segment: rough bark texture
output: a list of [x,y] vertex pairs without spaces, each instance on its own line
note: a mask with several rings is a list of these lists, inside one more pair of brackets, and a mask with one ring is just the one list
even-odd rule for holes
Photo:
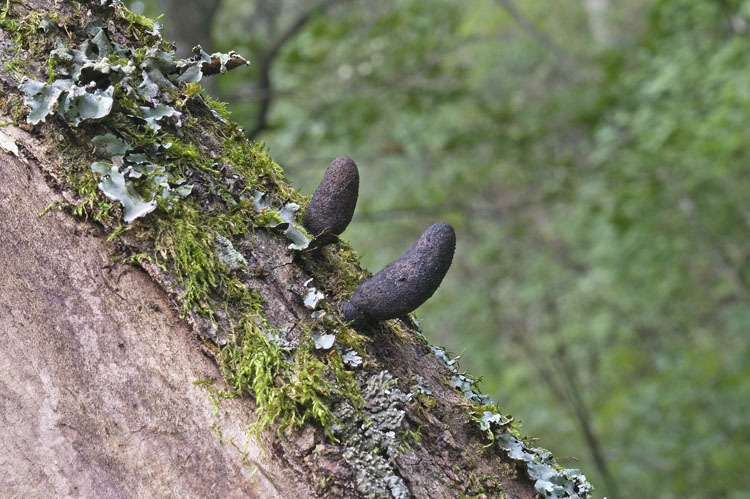
[[[204,388],[192,382],[220,375],[214,362],[202,353],[199,343],[186,322],[180,319],[167,295],[143,270],[130,266],[111,267],[109,256],[115,249],[101,229],[54,210],[44,217],[36,216],[50,201],[60,198],[47,185],[33,156],[26,162],[0,150],[0,260],[4,265],[0,284],[0,359],[0,414],[4,428],[0,442],[0,489],[17,497],[311,497],[310,486],[286,469],[254,463],[259,471],[255,475],[231,443],[219,440],[210,427],[220,423],[224,438],[246,447],[250,457],[260,454],[256,440],[246,438],[246,424],[254,418],[250,400],[229,401],[221,418],[214,416]],[[16,128],[0,128],[0,144],[13,134],[22,147],[44,156],[43,146]]]
[[[334,442],[314,423],[278,435],[269,430],[263,437],[265,451],[245,430],[256,418],[252,396],[222,401],[216,414],[206,390],[195,381],[222,377],[213,357],[217,349],[206,340],[206,321],[181,319],[169,274],[154,266],[113,265],[109,256],[129,245],[140,250],[136,232],[107,243],[108,229],[55,209],[40,217],[36,215],[52,201],[73,199],[56,173],[66,161],[57,145],[60,120],[33,128],[21,122],[0,127],[0,304],[0,418],[4,429],[0,434],[0,490],[4,497],[362,497],[344,447]],[[467,423],[468,400],[451,384],[447,367],[400,321],[377,324],[361,331],[374,340],[366,346],[371,363],[358,372],[362,380],[387,369],[395,378],[393,386],[408,394],[417,381],[432,392],[433,404],[405,403],[403,429],[421,433],[421,439],[392,460],[395,471],[414,497],[452,497],[481,490],[492,497],[502,490],[506,498],[534,498],[534,485],[517,470],[517,464],[495,448],[484,448],[487,442],[475,423]],[[309,259],[320,257],[313,253],[295,259],[281,233],[259,231],[234,246],[247,257],[251,268],[266,269],[245,280],[264,297],[266,318],[277,327],[296,324],[310,315],[294,289],[309,277]],[[0,122],[11,122],[12,96],[18,96],[18,78],[7,71],[0,74]],[[19,13],[66,11],[53,0],[27,0],[12,4]],[[83,24],[91,20],[91,12],[68,17]],[[0,46],[10,47],[10,35],[0,30]],[[86,141],[69,147],[91,148]]]

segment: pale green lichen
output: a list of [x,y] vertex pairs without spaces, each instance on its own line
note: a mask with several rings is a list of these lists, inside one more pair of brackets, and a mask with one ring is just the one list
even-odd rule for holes
[[85,120],[102,118],[110,113],[114,101],[113,97],[114,87],[110,86],[104,90],[94,89],[90,91],[85,86],[79,85],[71,80],[57,80],[50,84],[36,81],[25,77],[20,87],[24,94],[24,103],[30,107],[31,111],[27,119],[30,124],[37,124],[45,120],[51,114],[56,111],[74,126],[78,126],[81,122]]
[[550,452],[544,449],[528,447],[522,440],[508,432],[512,423],[512,418],[502,415],[497,407],[488,396],[481,393],[478,388],[476,379],[458,370],[458,362],[459,356],[451,357],[444,348],[432,346],[421,333],[418,322],[413,320],[417,333],[436,357],[444,363],[451,373],[451,383],[470,401],[477,405],[469,411],[468,419],[478,424],[480,429],[488,435],[491,445],[496,445],[511,459],[522,463],[530,479],[534,481],[535,489],[545,497],[556,498],[590,498],[593,487],[578,469],[564,469],[557,464]]
[[364,404],[359,412],[347,402],[341,402],[334,411],[337,420],[331,427],[333,433],[341,442],[344,448],[343,456],[353,469],[358,490],[367,497],[400,499],[412,497],[404,481],[395,471],[395,459],[401,452],[403,444],[398,434],[401,430],[405,414],[404,406],[411,401],[411,395],[401,392],[398,388],[392,375],[386,371],[382,371],[376,375],[367,376],[363,374],[357,377],[357,384],[362,393]]
[[233,271],[241,269],[247,269],[248,263],[243,255],[235,249],[231,241],[217,232],[215,234],[217,246],[217,255],[220,262],[226,266],[229,270]]
[[265,219],[265,225],[272,228],[279,227],[283,228],[285,235],[291,242],[287,248],[297,250],[302,250],[307,248],[311,242],[312,238],[302,226],[295,221],[295,214],[301,207],[295,203],[287,203],[282,208],[277,210],[273,208],[267,199],[265,193],[260,191],[253,191],[253,200],[256,210],[264,215]]
[[[123,64],[110,64],[110,57],[133,56],[130,52],[111,42],[99,23],[92,23],[86,28],[93,38],[82,43],[78,49],[60,47],[51,53],[51,59],[55,60],[58,74],[69,77],[46,83],[24,78],[21,85],[26,104],[31,110],[27,119],[32,125],[44,121],[55,111],[75,127],[83,121],[101,119],[111,113],[115,86],[121,91],[132,94],[133,74],[136,68],[147,67],[152,58],[147,58],[143,63],[137,64],[130,60]],[[165,208],[169,208],[175,196],[188,196],[192,186],[184,185],[186,180],[157,162],[163,161],[162,152],[167,146],[157,147],[148,153],[142,152],[123,156],[131,149],[131,145],[110,133],[92,138],[92,142],[110,156],[119,156],[118,164],[94,162],[90,168],[102,178],[97,187],[109,198],[122,204],[124,221],[128,223],[153,211],[157,206],[157,198]],[[152,107],[138,106],[139,115],[145,122],[145,129],[160,130],[159,120],[171,117],[179,128],[180,112],[162,102]],[[108,84],[105,90],[98,90],[104,81]],[[166,77],[162,76],[167,85],[173,86]]]
[[156,201],[152,198],[147,201],[142,199],[140,194],[136,190],[132,181],[126,181],[124,173],[120,172],[118,166],[98,162],[92,164],[92,171],[101,175],[101,181],[98,185],[100,190],[111,200],[119,201],[123,207],[123,219],[126,223],[130,223],[136,218],[144,216],[154,210],[157,205]]

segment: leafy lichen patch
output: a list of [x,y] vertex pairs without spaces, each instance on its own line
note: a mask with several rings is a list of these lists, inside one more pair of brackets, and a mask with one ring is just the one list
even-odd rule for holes
[[279,227],[290,241],[288,248],[294,250],[302,250],[308,247],[312,239],[303,227],[295,221],[295,214],[301,207],[296,203],[287,203],[281,208],[277,210],[272,207],[264,192],[260,191],[253,191],[253,201],[256,209],[263,217],[264,223],[267,227],[274,228]]
[[[443,348],[431,345],[424,340],[434,355],[441,360],[451,373],[450,383],[472,403],[468,412],[467,420],[476,424],[489,437],[490,445],[496,446],[509,458],[517,462],[533,482],[536,490],[545,497],[564,498],[584,498],[591,497],[593,487],[578,469],[565,469],[559,466],[550,452],[544,449],[527,446],[520,437],[520,433],[513,425],[513,418],[501,414],[498,408],[487,395],[481,393],[478,387],[478,380],[459,370],[458,365],[459,356],[453,357]],[[416,331],[421,336],[422,332]]]
[[226,266],[229,270],[234,271],[244,268],[246,269],[248,265],[247,261],[244,256],[235,249],[231,241],[227,238],[216,232],[217,254],[220,262]]
[[401,392],[396,385],[394,378],[386,370],[374,375],[361,375],[356,378],[365,403],[359,411],[346,402],[339,403],[335,411],[337,421],[332,427],[333,433],[344,445],[344,457],[354,470],[356,483],[359,491],[368,497],[383,497],[406,498],[411,496],[403,479],[396,473],[395,459],[401,451],[403,444],[397,433],[402,429],[405,413],[405,405],[411,401],[411,395]]

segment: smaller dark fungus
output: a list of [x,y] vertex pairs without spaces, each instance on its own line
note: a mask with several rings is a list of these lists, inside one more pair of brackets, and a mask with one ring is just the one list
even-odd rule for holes
[[416,309],[434,294],[451,265],[456,243],[455,232],[449,224],[442,222],[431,225],[408,250],[398,259],[388,265],[358,287],[350,301],[343,305],[344,318],[357,324],[400,317]]
[[359,174],[355,162],[347,156],[339,156],[332,161],[328,167],[307,208],[303,221],[304,228],[314,236],[318,236],[324,233],[338,235],[344,231],[352,219],[358,196]]

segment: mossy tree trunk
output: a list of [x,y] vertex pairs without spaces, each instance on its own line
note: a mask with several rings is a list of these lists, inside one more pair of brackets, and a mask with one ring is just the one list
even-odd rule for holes
[[[2,15],[0,93],[0,259],[4,267],[0,277],[0,396],[3,431],[0,435],[0,491],[12,497],[454,497],[468,495],[535,497],[535,487],[522,462],[511,458],[471,418],[483,412],[451,380],[458,374],[422,339],[410,318],[387,321],[355,332],[340,320],[340,308],[364,275],[347,245],[340,242],[318,250],[292,251],[283,224],[273,227],[274,210],[295,201],[304,204],[260,147],[245,141],[240,130],[214,113],[194,85],[181,83],[160,92],[181,117],[154,131],[139,112],[140,98],[103,72],[86,88],[80,76],[66,76],[86,91],[114,84],[114,103],[109,114],[71,126],[71,115],[52,113],[34,127],[26,123],[27,107],[20,89],[22,75],[49,84],[63,71],[59,58],[49,64],[50,51],[60,44],[75,48],[100,32],[123,49],[108,58],[113,65],[131,56],[138,78],[149,53],[135,50],[147,46],[166,48],[144,20],[131,16],[115,2],[58,2],[54,0],[13,1]],[[125,225],[121,206],[101,193],[91,165],[103,159],[91,140],[108,132],[129,143],[134,152],[164,161],[171,181],[178,175],[193,188],[188,196],[159,199],[155,210]],[[313,319],[302,298],[314,287],[326,296]],[[336,333],[336,348],[318,349],[312,337]],[[108,168],[124,168],[123,157],[108,151]],[[248,194],[267,193],[269,208],[262,208]],[[239,269],[227,259],[227,252],[239,259]]]

